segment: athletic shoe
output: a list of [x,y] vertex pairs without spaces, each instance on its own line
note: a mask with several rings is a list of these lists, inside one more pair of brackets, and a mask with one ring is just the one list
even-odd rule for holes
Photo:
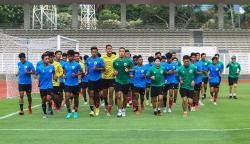
[[213,97],[211,97],[210,100],[212,103],[214,101]]
[[78,113],[76,112],[75,111],[73,115],[74,119],[77,119],[78,117]]
[[184,118],[188,117],[188,112],[183,112],[183,117],[186,117]]
[[49,117],[45,114],[43,117],[43,119],[47,119]]
[[139,111],[135,111],[135,115],[139,116],[140,114],[140,112]]
[[169,107],[168,109],[168,113],[171,113],[172,111]]
[[24,115],[24,111],[20,111],[19,114],[20,115]]
[[215,105],[217,105],[217,103],[215,102],[212,103]]
[[149,104],[149,102],[150,101],[146,100],[146,106],[150,105]]
[[32,114],[32,109],[29,105],[28,110],[29,114]]
[[95,115],[98,116],[99,116],[100,110],[100,108],[96,108],[95,111]]
[[159,109],[157,112],[157,116],[161,116],[161,111]]
[[165,106],[163,109],[163,113],[166,113],[167,112],[167,108]]
[[232,99],[232,96],[229,96],[229,99]]
[[67,119],[71,118],[72,114],[73,113],[67,113],[66,118]]
[[145,108],[143,102],[141,105],[141,110],[144,110]]
[[126,115],[126,109],[122,109],[122,117],[125,117]]
[[203,100],[206,99],[206,94],[204,94],[202,98]]
[[195,112],[195,107],[191,107],[191,112]]
[[109,117],[112,115],[108,112],[107,115]]
[[127,104],[127,108],[130,108],[130,104],[128,102]]
[[118,118],[122,117],[122,112],[118,112],[117,115]]
[[238,99],[237,96],[233,96],[234,99]]
[[88,114],[92,117],[96,116],[95,115],[94,111],[92,111]]
[[200,100],[199,99],[199,104],[200,106],[204,106],[204,103]]
[[154,115],[157,116],[157,111],[154,111]]
[[101,104],[101,107],[105,107],[105,103],[103,101]]

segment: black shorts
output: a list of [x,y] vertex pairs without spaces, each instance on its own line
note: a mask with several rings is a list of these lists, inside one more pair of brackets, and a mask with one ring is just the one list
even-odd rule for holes
[[151,86],[151,97],[156,97],[160,95],[163,95],[164,89],[164,87],[162,86]]
[[145,88],[137,87],[133,86],[132,91],[135,92],[139,93],[141,96],[144,96],[145,92]]
[[217,88],[219,88],[219,85],[221,84],[217,83],[209,83],[210,85],[210,87]]
[[53,96],[53,89],[40,89],[40,94],[41,98],[48,96],[54,97]]
[[115,92],[117,92],[122,91],[124,95],[125,94],[128,94],[129,90],[130,84],[122,84],[115,82]]
[[18,86],[19,92],[24,91],[27,93],[31,93],[32,89],[32,85],[30,84],[19,84]]
[[61,93],[60,90],[60,86],[53,86],[53,94],[55,94],[59,95]]
[[194,89],[196,91],[200,91],[201,89],[202,83],[197,83],[199,84],[195,84]]
[[207,84],[208,82],[208,77],[203,77],[202,80],[203,83]]
[[61,82],[59,87],[59,91],[61,94],[64,90],[65,84],[62,82]]
[[115,80],[113,79],[102,79],[101,84],[101,89],[108,89],[110,87],[114,87],[114,84]]
[[181,97],[185,97],[192,98],[194,97],[194,90],[189,90],[184,88],[180,88],[180,93]]
[[150,88],[150,83],[146,83],[146,88]]
[[171,84],[165,84],[164,88],[164,92],[165,91],[172,89],[175,89],[175,84],[173,83],[169,83]]
[[228,77],[228,82],[230,87],[231,86],[238,83],[238,78],[232,78]]
[[174,83],[173,85],[173,89],[179,89],[179,83]]
[[69,92],[74,94],[78,94],[80,92],[79,87],[79,85],[73,86],[69,86],[65,85],[64,90],[65,92]]
[[81,84],[81,88],[84,89],[88,88],[88,82],[82,82]]
[[101,87],[101,81],[102,83],[101,79],[96,81],[90,81],[89,79],[88,84],[88,90],[95,91],[100,91]]

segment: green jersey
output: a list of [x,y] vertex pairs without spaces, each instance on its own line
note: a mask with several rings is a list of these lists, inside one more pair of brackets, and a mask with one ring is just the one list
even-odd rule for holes
[[181,80],[185,83],[181,84],[180,83],[180,88],[184,88],[190,90],[194,90],[194,88],[191,84],[192,82],[195,78],[196,73],[196,69],[194,65],[190,64],[188,65],[190,66],[186,67],[184,65],[179,68],[177,72],[178,75],[180,79]]
[[126,73],[125,68],[131,69],[133,68],[133,64],[132,60],[131,60],[127,58],[119,58],[115,59],[113,63],[113,68],[119,73],[116,75],[115,82],[116,82],[120,84],[129,84],[130,82],[130,76],[129,72],[127,72]]
[[155,80],[151,80],[151,86],[158,86],[156,87],[160,86],[164,86],[165,79],[164,78],[165,71],[164,67],[160,66],[161,67],[152,66],[148,71],[146,75],[149,79],[153,76],[155,77]]
[[241,67],[239,63],[235,62],[232,62],[228,64],[227,67],[228,69],[229,67],[229,76],[227,77],[234,78],[238,78],[239,77],[238,73],[241,71]]
[[[206,60],[200,60],[200,61],[202,65],[202,66],[207,73],[208,70],[208,66],[212,63],[210,61]],[[207,78],[207,75],[206,74],[202,74],[202,78]]]

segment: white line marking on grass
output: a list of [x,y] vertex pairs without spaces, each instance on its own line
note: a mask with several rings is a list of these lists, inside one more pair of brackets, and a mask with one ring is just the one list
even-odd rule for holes
[[99,131],[116,132],[127,132],[131,131],[148,132],[193,132],[197,131],[197,132],[201,131],[218,132],[236,131],[249,131],[250,129],[250,128],[235,128],[231,129],[164,129],[160,130],[150,129],[0,129],[0,131]]
[[[15,112],[14,112],[4,116],[0,117],[0,120],[5,119],[9,117],[13,116],[19,113],[19,111]],[[42,105],[40,104],[33,106],[32,109],[38,107]],[[27,111],[29,109],[24,109],[24,111]]]

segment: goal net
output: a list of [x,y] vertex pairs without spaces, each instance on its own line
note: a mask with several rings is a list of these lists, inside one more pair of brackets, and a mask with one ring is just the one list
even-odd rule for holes
[[[37,63],[41,59],[41,55],[46,51],[53,51],[60,50],[63,52],[65,52],[70,49],[79,50],[79,42],[76,40],[65,37],[59,35],[55,37],[43,38],[22,38],[8,35],[1,33],[0,34],[0,72],[2,81],[6,81],[2,85],[4,91],[1,97],[10,98],[12,98],[18,96],[18,78],[14,75],[18,72],[17,64],[19,61],[18,54],[22,52],[24,52],[26,55],[28,61],[32,62],[35,67]],[[38,91],[37,82],[38,81],[33,78],[32,83],[33,83],[32,88],[33,86],[33,93],[37,93]]]

